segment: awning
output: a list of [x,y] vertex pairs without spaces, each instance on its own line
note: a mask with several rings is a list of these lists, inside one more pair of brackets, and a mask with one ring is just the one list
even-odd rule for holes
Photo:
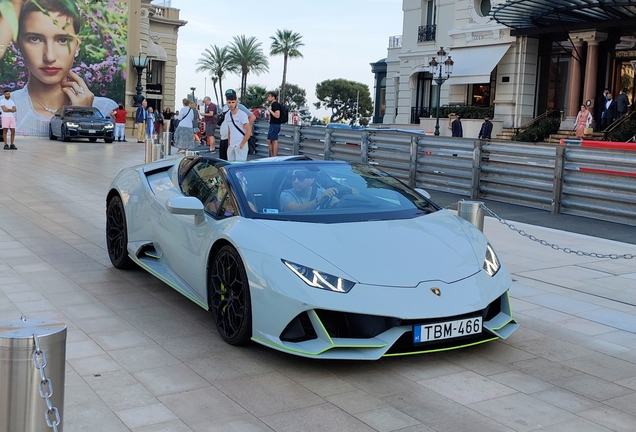
[[150,39],[148,40],[147,57],[153,60],[167,62],[168,58],[167,59],[167,54],[164,48],[159,44],[157,44]]
[[617,21],[636,18],[636,0],[508,0],[493,5],[490,15],[499,23],[515,29],[531,29],[537,27],[553,27],[562,29],[566,26],[581,24],[587,25],[591,24],[614,21],[614,27]]
[[476,46],[468,48],[458,48],[451,50],[449,54],[454,62],[453,72],[450,78],[445,82],[451,85],[485,83],[489,83],[491,74],[493,70],[501,60],[510,47],[510,43],[504,44],[481,46]]

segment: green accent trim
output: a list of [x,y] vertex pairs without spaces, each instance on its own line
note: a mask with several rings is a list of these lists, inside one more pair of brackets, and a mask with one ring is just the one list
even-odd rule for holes
[[172,282],[156,271],[142,262],[136,257],[129,254],[130,258],[141,267],[145,270],[183,295],[192,301],[206,310],[209,310],[209,306],[202,302],[198,299],[187,292],[183,290],[177,285],[173,284]]
[[319,324],[324,333],[328,339],[329,343],[332,345],[334,345],[334,343],[328,332],[324,326],[320,319],[315,311],[315,309],[312,309],[308,312],[312,313],[316,320]]
[[372,345],[333,345],[326,348],[317,352],[312,352],[295,349],[266,340],[253,336],[251,339],[266,345],[277,347],[285,351],[304,354],[306,355],[317,356],[321,354],[334,348],[353,348],[372,349],[383,348],[388,344]]
[[145,255],[151,258],[155,259],[159,259],[160,257],[160,255],[158,254],[153,254],[149,252],[145,252]]
[[499,337],[496,337],[488,339],[482,341],[476,342],[469,344],[452,347],[447,348],[419,351],[414,352],[404,353],[384,354],[383,357],[404,356],[409,355],[429,353],[449,351],[451,350],[469,347],[492,341],[499,339]]

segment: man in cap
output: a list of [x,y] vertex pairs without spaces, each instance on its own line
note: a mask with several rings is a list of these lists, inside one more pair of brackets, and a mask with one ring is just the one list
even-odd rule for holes
[[[219,158],[224,160],[228,160],[228,123],[224,120],[219,129],[221,139],[219,145]],[[249,125],[252,126],[257,118],[243,105],[238,102],[238,109],[248,115]],[[236,92],[232,89],[228,89],[225,93],[226,99],[230,96],[235,98],[237,97]],[[221,114],[224,118],[229,109],[227,104],[222,107]]]
[[451,125],[452,133],[452,137],[463,137],[463,131],[462,124],[460,118],[461,118],[460,114],[456,114],[455,116],[455,120],[453,121]]
[[489,140],[491,139],[491,135],[493,127],[493,125],[490,121],[490,117],[487,113],[484,117],[484,122],[481,127],[478,138],[480,139]]
[[249,119],[249,115],[238,108],[238,101],[236,93],[226,93],[226,99],[228,110],[225,114],[225,118],[224,123],[227,123],[228,133],[228,148],[227,153],[228,161],[246,161],[249,149],[248,140],[252,133],[252,128]]

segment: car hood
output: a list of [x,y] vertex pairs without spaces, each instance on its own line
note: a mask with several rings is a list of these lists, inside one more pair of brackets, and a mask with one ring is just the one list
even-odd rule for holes
[[[413,219],[327,224],[260,220],[263,224],[292,240],[342,270],[343,275],[363,284],[405,287],[416,287],[420,282],[437,280],[449,283],[466,278],[480,271],[484,261],[477,259],[473,246],[475,240],[485,248],[486,239],[469,227],[467,231],[458,218],[445,211],[440,211]],[[297,262],[310,267],[313,263]],[[293,255],[281,258],[293,260]]]

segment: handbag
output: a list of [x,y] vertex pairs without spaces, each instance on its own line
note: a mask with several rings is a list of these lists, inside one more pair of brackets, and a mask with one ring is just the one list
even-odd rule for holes
[[223,123],[225,119],[225,114],[229,111],[224,111],[221,116],[218,118],[217,122],[217,126],[221,126]]
[[592,135],[593,133],[593,128],[591,127],[587,127],[585,128],[584,129],[584,135]]

